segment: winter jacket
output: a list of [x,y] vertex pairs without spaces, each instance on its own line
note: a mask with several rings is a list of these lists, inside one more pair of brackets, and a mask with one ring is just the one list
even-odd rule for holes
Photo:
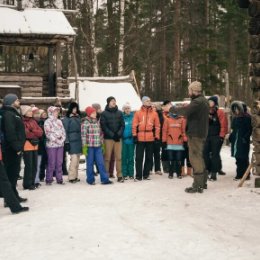
[[209,118],[209,122],[208,137],[213,136],[219,136],[223,138],[225,137],[228,132],[228,123],[227,118],[224,111],[216,107],[214,108],[210,108]]
[[[231,129],[232,131],[229,137],[229,139],[231,143],[231,153],[232,157],[244,159],[248,159],[250,148],[250,137],[252,133],[251,118],[252,117],[248,115],[250,114],[245,114],[242,107],[243,106],[238,103],[237,104],[240,110],[240,114],[234,117],[231,124]],[[236,105],[233,101],[232,105]],[[232,110],[232,106],[231,107]]]
[[174,114],[182,115],[183,117],[184,115],[187,120],[186,133],[187,136],[203,138],[204,140],[207,136],[208,132],[208,128],[209,106],[208,101],[203,95],[199,95],[192,98],[190,104],[184,107],[177,107],[179,108],[174,107],[170,108],[170,112]]
[[174,117],[170,116],[165,119],[163,127],[162,140],[164,142],[171,145],[183,145],[184,142],[187,142],[187,137],[185,133],[186,125],[186,121],[184,117],[179,117],[181,116]]
[[21,115],[20,115],[16,109],[10,106],[4,106],[1,111],[2,115],[2,129],[4,137],[4,142],[2,148],[3,150],[7,149],[11,149],[15,151],[16,152],[20,152],[23,150],[24,144],[26,140],[25,129]]
[[107,106],[106,105],[105,111],[102,112],[100,120],[101,127],[104,134],[104,138],[107,139],[113,139],[115,136],[116,135],[120,138],[122,137],[125,125],[124,126],[124,122],[123,113],[118,109],[117,105],[115,108],[110,108]]
[[101,130],[99,122],[95,119],[89,118],[91,117],[86,117],[86,118],[83,122],[81,128],[81,133],[83,148],[86,144],[89,147],[100,147],[103,143],[103,134]]
[[123,134],[123,142],[126,144],[131,144],[135,143],[133,141],[132,131],[132,128],[134,113],[132,112],[128,115],[124,113],[123,115],[125,124],[125,126]]
[[79,116],[71,114],[68,118],[67,116],[62,120],[66,133],[66,139],[65,143],[69,143],[69,154],[78,154],[82,153],[82,149],[81,130],[81,120]]
[[44,123],[46,119],[41,119],[37,122],[39,126],[43,131],[43,134],[41,138],[39,139],[38,154],[39,155],[43,155],[46,151],[46,136],[44,130]]
[[46,147],[50,148],[54,148],[63,147],[66,137],[65,129],[64,128],[61,120],[56,118],[54,118],[53,113],[57,108],[55,107],[49,107],[48,112],[48,118],[45,122],[44,125],[44,129],[46,136]]
[[153,111],[152,107],[148,107],[142,106],[140,110],[135,113],[133,121],[132,132],[133,136],[137,138],[139,142],[152,142],[156,139],[159,140],[160,138],[160,125],[159,118],[157,112]]
[[34,118],[26,117],[24,117],[23,120],[25,128],[26,137],[26,141],[24,147],[24,151],[37,151],[38,149],[38,143],[37,145],[33,145],[31,142],[35,141],[39,143],[39,139],[42,137],[43,133],[42,129],[40,127]]

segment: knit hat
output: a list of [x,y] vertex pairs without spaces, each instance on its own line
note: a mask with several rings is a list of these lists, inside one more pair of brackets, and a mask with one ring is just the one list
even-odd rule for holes
[[196,92],[201,92],[202,90],[202,86],[201,82],[197,81],[195,81],[191,83],[188,87],[189,90],[198,91]]
[[95,108],[94,108],[90,106],[86,108],[85,111],[88,117],[90,117],[93,112],[96,112]]
[[8,94],[4,97],[3,101],[3,105],[6,106],[10,106],[18,99],[17,95],[13,94]]
[[151,99],[147,96],[143,96],[142,99],[142,103],[143,103],[146,101]]
[[207,100],[212,101],[213,101],[216,107],[217,105],[218,107],[218,97],[216,96],[212,96]]
[[112,96],[111,96],[107,98],[107,101],[106,99],[108,106],[109,104],[111,101],[111,100],[115,100],[116,102],[116,99]]
[[131,106],[129,102],[128,102],[124,104],[122,108],[123,112],[126,108],[130,108],[131,110]]
[[94,103],[93,102],[92,107],[97,110],[101,110],[101,105],[98,103]]
[[27,105],[23,105],[19,108],[21,109],[21,113],[24,117],[27,113],[27,112],[32,111],[32,107]]

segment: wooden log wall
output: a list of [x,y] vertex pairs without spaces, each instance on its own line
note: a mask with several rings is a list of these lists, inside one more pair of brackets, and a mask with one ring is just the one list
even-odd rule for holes
[[69,82],[69,80],[68,79],[64,79],[60,77],[58,79],[57,77],[56,88],[56,96],[61,97],[70,97]]
[[[248,13],[250,17],[249,27],[248,31],[249,31],[250,42],[249,61],[249,66],[250,86],[254,96],[255,100],[252,106],[252,121],[253,131],[252,136],[254,148],[253,149],[252,161],[251,162],[253,166],[252,171],[255,176],[260,176],[260,0],[239,0],[239,6],[242,8],[248,8]],[[257,187],[257,180],[255,184]],[[260,179],[259,177],[256,180]]]
[[40,76],[35,76],[17,75],[0,75],[0,84],[3,85],[19,85],[21,88],[21,94],[22,96],[35,97],[40,97],[42,96],[43,84],[43,78]]

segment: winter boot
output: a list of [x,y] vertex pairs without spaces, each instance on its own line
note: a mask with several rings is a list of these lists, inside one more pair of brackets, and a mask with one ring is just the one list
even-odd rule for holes
[[227,174],[223,171],[221,170],[217,173],[220,175],[225,175]]
[[173,173],[169,173],[168,177],[169,179],[173,179]]
[[211,175],[209,179],[211,181],[217,181],[216,172],[211,172]]
[[190,188],[186,188],[185,191],[185,192],[190,193],[203,193],[203,188],[201,187],[193,188],[195,187],[188,187]]

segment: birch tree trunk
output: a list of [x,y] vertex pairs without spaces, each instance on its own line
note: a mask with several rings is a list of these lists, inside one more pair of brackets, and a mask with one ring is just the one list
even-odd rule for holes
[[123,74],[124,70],[123,63],[124,65],[124,24],[125,4],[125,0],[120,0],[120,18],[119,39],[119,43],[118,60],[118,74],[121,75]]

